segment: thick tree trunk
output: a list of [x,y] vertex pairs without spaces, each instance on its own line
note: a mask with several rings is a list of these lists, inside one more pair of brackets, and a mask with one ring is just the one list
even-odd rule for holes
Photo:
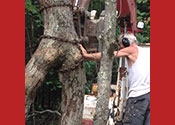
[[103,47],[102,56],[100,63],[100,70],[98,74],[98,98],[95,116],[94,115],[94,120],[93,124],[96,125],[106,125],[109,111],[108,106],[109,102],[111,79],[112,72],[113,58],[114,60],[113,52],[115,48],[116,44],[115,45],[116,35],[116,0],[106,0],[105,3],[105,13],[104,34],[102,40]]
[[82,124],[83,108],[84,99],[85,87],[84,81],[81,80],[85,79],[85,77],[84,70],[80,68],[75,71],[72,72],[68,72],[64,74],[61,74],[60,77],[61,81],[65,81],[63,82],[62,91],[62,102],[61,107],[62,105],[61,112],[62,112],[61,125],[80,125]]
[[[36,93],[37,88],[41,85],[47,73],[49,68],[56,64],[58,60],[62,60],[63,64],[61,65],[64,67],[69,67],[77,63],[82,57],[80,51],[76,45],[53,39],[43,38],[41,41],[39,46],[34,54],[26,66],[25,71],[25,111],[26,119],[29,112],[31,104],[34,100]],[[83,103],[85,87],[85,76],[84,71],[81,65],[79,65],[78,68],[72,70],[64,73],[59,73],[60,79],[63,85],[62,98],[62,107],[61,111],[62,111],[61,125],[81,125],[83,108]],[[45,9],[42,11],[44,26],[44,35],[64,38],[70,41],[74,40],[74,39],[78,40],[78,37],[75,31],[73,23],[73,17],[71,8],[67,6],[61,6],[59,7],[52,7]],[[37,0],[41,8],[45,6],[51,6],[58,3],[63,2],[70,3],[70,0]]]

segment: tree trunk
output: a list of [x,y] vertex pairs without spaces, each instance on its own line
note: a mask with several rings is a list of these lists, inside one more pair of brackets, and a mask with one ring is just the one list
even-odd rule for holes
[[61,125],[80,125],[82,124],[83,108],[84,101],[85,85],[83,80],[82,82],[82,78],[85,79],[85,77],[84,70],[83,70],[80,68],[75,71],[71,72],[66,72],[68,73],[62,74],[60,76],[60,80],[64,82],[62,86],[62,97],[61,110],[62,114],[61,121]]
[[[69,43],[64,42],[61,40],[56,40],[49,38],[43,38],[40,43],[39,46],[26,66],[25,71],[25,114],[27,119],[31,104],[34,100],[36,93],[37,88],[41,85],[49,69],[59,61],[62,61],[62,67],[69,67],[77,63],[82,57],[81,53],[76,44]],[[75,69],[73,69],[67,72],[60,72],[59,74],[60,80],[63,84],[62,99],[62,107],[61,111],[62,111],[61,125],[81,125],[83,109],[83,103],[85,87],[85,76],[84,71],[82,65],[80,65]],[[66,6],[60,6],[58,7],[51,7],[42,10],[43,19],[44,25],[44,35],[56,37],[63,38],[69,41],[75,40],[78,41],[78,37],[76,33],[74,28],[72,11],[70,7]],[[37,0],[41,8],[47,6],[51,6],[54,4],[59,4],[60,2],[71,3],[70,0]]]
[[100,70],[98,74],[98,97],[96,111],[93,124],[96,125],[106,125],[109,111],[108,106],[109,103],[111,79],[112,72],[113,58],[114,60],[113,52],[116,46],[115,42],[116,38],[116,0],[106,0],[105,3],[105,13],[104,34],[102,40],[103,47],[102,56],[100,63]]

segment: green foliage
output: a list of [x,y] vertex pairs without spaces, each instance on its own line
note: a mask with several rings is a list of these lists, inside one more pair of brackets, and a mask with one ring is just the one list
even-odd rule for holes
[[[137,17],[138,21],[144,21],[144,26],[143,31],[138,33],[137,36],[139,42],[141,43],[150,42],[150,0],[136,0],[137,12]],[[97,10],[97,14],[96,18],[98,18],[100,14],[105,8],[105,0],[91,0],[91,2],[89,6],[89,11],[93,10],[93,9]],[[117,37],[119,33],[120,35],[120,29],[118,25],[118,24],[117,22],[117,27],[116,31],[117,29],[116,37]]]
[[91,92],[92,85],[92,81],[90,80],[88,80],[86,84],[85,93],[86,94],[90,94]]
[[49,85],[50,90],[52,91],[56,91],[58,89],[62,88],[62,85],[58,78],[58,73],[57,68],[53,68],[51,69],[50,69],[48,73],[44,82],[48,87]]
[[100,14],[105,8],[105,0],[91,0],[91,3],[90,3],[88,11],[95,10],[97,10],[97,13],[96,16],[97,14],[96,18],[98,18]]
[[138,21],[143,21],[144,23],[144,27],[142,32],[138,33],[137,34],[137,38],[140,43],[150,42],[150,0],[136,0],[137,10],[137,17]]
[[86,61],[84,64],[85,68],[86,76],[87,74],[87,79],[92,78],[93,77],[95,72],[96,72],[96,66],[95,62],[90,62]]
[[44,110],[46,106],[47,107],[55,109],[54,110],[58,109],[59,105],[60,105],[61,97],[61,92],[62,84],[59,80],[58,75],[58,67],[54,67],[54,68],[49,69],[49,71],[45,78],[45,79],[41,87],[37,90],[37,94],[35,100],[35,109],[40,110]]
[[25,62],[27,63],[30,58],[32,53],[35,51],[39,43],[40,37],[43,33],[43,24],[41,14],[39,12],[39,7],[36,1],[28,0],[26,0],[25,3],[25,51],[26,49],[25,54]]
[[[97,74],[99,67],[99,63],[96,62],[86,61],[85,60],[84,65],[86,74],[86,78],[87,80],[85,92],[86,94],[90,94],[91,93],[92,85],[93,83],[97,83]],[[112,69],[112,83],[113,83],[115,84],[117,80],[117,75],[118,61],[120,60],[116,59],[115,59]]]
[[86,74],[86,78],[87,80],[85,92],[86,94],[90,94],[92,86],[92,84],[97,82],[97,69],[96,71],[98,63],[87,61],[85,61],[84,64]]

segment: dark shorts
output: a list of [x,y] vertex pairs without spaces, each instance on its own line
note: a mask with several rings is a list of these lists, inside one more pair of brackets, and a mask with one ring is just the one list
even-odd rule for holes
[[149,93],[142,95],[138,97],[133,97],[129,98],[126,105],[126,109],[124,115],[123,121],[123,125],[150,125],[150,93]]

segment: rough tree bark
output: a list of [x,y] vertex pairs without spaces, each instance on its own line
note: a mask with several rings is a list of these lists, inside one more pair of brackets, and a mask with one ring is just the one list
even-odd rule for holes
[[109,111],[108,106],[109,103],[111,79],[112,72],[113,58],[114,60],[113,52],[116,46],[115,41],[116,43],[116,0],[106,0],[105,3],[105,10],[104,29],[104,33],[102,36],[102,45],[103,43],[102,57],[100,63],[100,70],[98,74],[98,97],[96,111],[93,124],[96,125],[106,125]]
[[[31,105],[34,100],[36,93],[37,88],[41,85],[49,69],[54,65],[61,59],[62,63],[62,67],[69,67],[77,63],[82,57],[81,53],[77,46],[73,44],[57,40],[44,38],[40,42],[39,46],[27,64],[25,68],[25,112],[26,120],[28,115]],[[62,113],[61,120],[61,125],[81,125],[82,119],[83,109],[83,105],[85,86],[85,76],[83,67],[80,64],[76,69],[66,72],[59,72],[60,81],[62,82],[62,102],[61,115]],[[76,39],[78,42],[79,40],[74,28],[72,11],[70,7],[66,6],[60,6],[58,7],[51,7],[43,10],[42,13],[44,25],[44,35],[64,38],[70,41]],[[45,6],[52,6],[53,4],[57,4],[61,2],[71,3],[71,0],[38,0],[39,5],[41,8]]]

